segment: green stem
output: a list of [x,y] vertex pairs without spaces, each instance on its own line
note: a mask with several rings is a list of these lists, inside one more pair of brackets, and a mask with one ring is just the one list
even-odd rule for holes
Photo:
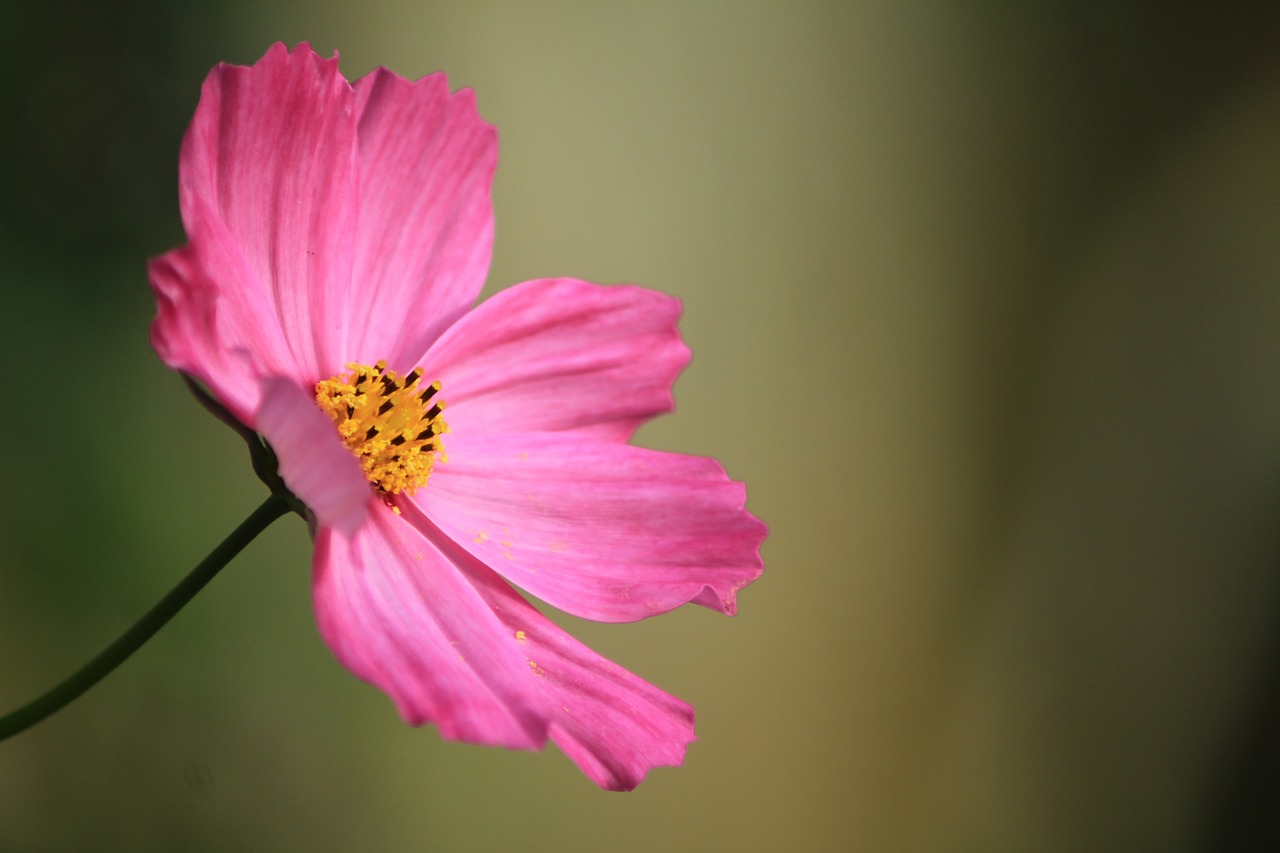
[[43,695],[0,719],[0,741],[21,732],[51,715],[78,697],[103,678],[135,652],[184,606],[225,566],[251,541],[277,519],[295,508],[288,494],[272,494],[157,604],[113,643],[64,681]]

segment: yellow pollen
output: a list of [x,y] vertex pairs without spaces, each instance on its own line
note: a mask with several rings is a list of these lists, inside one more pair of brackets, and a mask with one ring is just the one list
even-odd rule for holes
[[422,371],[418,367],[402,378],[387,368],[385,361],[378,361],[373,367],[357,364],[346,365],[351,373],[320,381],[315,388],[317,405],[333,419],[344,443],[356,456],[369,480],[385,497],[403,492],[409,494],[426,483],[437,455],[444,458],[440,437],[449,430],[441,415],[444,403],[434,397],[441,390],[438,382],[423,386],[420,382]]

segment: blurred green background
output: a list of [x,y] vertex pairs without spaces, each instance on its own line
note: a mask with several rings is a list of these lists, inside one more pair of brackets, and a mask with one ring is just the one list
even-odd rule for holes
[[642,283],[682,297],[695,360],[677,387],[678,413],[642,430],[642,444],[717,457],[750,488],[750,508],[771,525],[764,578],[744,593],[734,620],[691,609],[632,626],[567,624],[597,649],[698,706],[700,738],[683,769],[659,769],[632,795],[600,793],[559,753],[518,754],[453,744],[400,723],[389,701],[339,668],[316,635],[308,597],[309,538],[295,518],[277,524],[123,669],[58,716],[0,747],[0,850],[1227,850],[1277,838],[1280,697],[1280,15],[1275,4],[1158,3],[400,2],[0,3],[0,355],[4,481],[0,493],[0,711],[24,702],[70,672],[139,616],[263,497],[236,437],[206,415],[151,354],[145,259],[183,241],[176,205],[177,148],[204,75],[215,62],[253,63],[275,39],[339,51],[350,79],[382,64],[410,77],[444,69],[501,131],[495,258],[487,291],[548,274]]

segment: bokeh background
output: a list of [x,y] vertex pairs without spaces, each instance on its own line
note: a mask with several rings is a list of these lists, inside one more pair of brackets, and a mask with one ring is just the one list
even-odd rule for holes
[[1280,696],[1280,16],[1275,4],[1061,0],[1028,3],[646,2],[28,2],[0,0],[0,447],[0,711],[24,702],[70,672],[132,622],[261,500],[238,439],[206,415],[150,353],[145,259],[183,241],[176,205],[176,151],[204,75],[216,61],[254,62],[275,39],[340,51],[349,78],[382,63],[410,77],[444,69],[501,131],[496,250],[487,292],[547,274],[643,283],[682,297],[694,362],[677,386],[678,411],[641,431],[642,444],[721,458],[771,528],[765,578],[743,593],[736,619],[688,609],[642,624],[609,627],[564,620],[593,646],[698,707],[700,738],[683,769],[659,769],[632,795],[599,793],[559,753],[518,754],[454,744],[400,723],[389,701],[339,668],[316,635],[308,595],[309,537],[296,518],[277,523],[136,657],[73,706],[0,748],[0,850],[1247,850],[1277,836]]

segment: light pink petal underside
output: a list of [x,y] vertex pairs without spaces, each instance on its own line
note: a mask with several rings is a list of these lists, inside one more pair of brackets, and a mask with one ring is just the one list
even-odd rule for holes
[[759,547],[766,534],[766,526],[744,509],[745,488],[729,479],[715,460],[660,452],[557,432],[488,436],[448,435],[445,444],[448,461],[437,465],[427,484],[408,500],[464,548],[515,585],[571,614],[600,621],[634,621],[692,602],[732,615],[736,609],[736,593],[762,574]]
[[626,442],[642,422],[673,409],[671,386],[691,357],[676,327],[682,309],[678,300],[655,291],[632,286],[605,287],[571,279],[548,279],[526,282],[503,291],[479,305],[444,334],[422,361],[427,376],[442,383],[441,397],[449,406],[445,419],[455,433],[475,434],[551,430],[570,430],[604,439]]
[[497,132],[477,116],[473,91],[463,90],[450,95],[444,74],[435,74],[413,82],[381,68],[355,82],[361,186],[354,277],[361,299],[352,309],[350,360],[371,364],[385,357],[394,369],[406,371],[415,366],[404,361],[420,356],[427,346],[474,303],[487,275],[494,233],[490,191],[497,160]]
[[355,99],[350,86],[338,72],[337,59],[322,60],[304,43],[291,52],[278,43],[253,67],[218,65],[206,79],[197,111],[184,139],[180,160],[180,207],[189,240],[197,249],[196,257],[226,307],[218,309],[221,334],[273,352],[282,341],[294,364],[286,375],[309,382],[339,372],[344,355],[358,197]]
[[362,679],[387,692],[409,724],[435,723],[443,738],[520,749],[538,749],[546,742],[548,709],[515,642],[484,599],[455,566],[451,557],[380,503],[376,503],[368,519],[350,539],[327,527],[318,530],[314,560],[313,592],[319,631],[339,661]]
[[270,444],[278,459],[278,472],[289,488],[312,512],[320,526],[334,527],[350,535],[365,520],[374,501],[374,492],[354,456],[342,443],[331,419],[316,406],[313,396],[288,379],[276,377],[262,381],[261,403],[255,414],[256,428]]

